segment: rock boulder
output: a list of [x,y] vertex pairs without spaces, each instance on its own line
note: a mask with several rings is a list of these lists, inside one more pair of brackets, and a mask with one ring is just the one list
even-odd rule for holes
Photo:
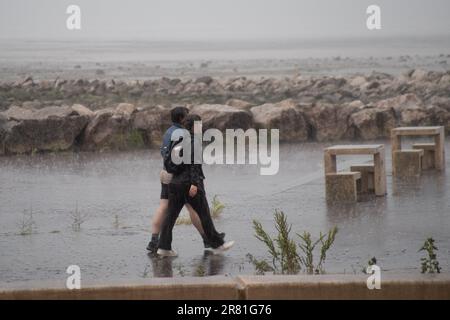
[[428,116],[426,109],[423,104],[423,102],[414,94],[410,93],[408,94],[402,95],[392,98],[379,101],[377,104],[378,107],[384,109],[392,109],[395,111],[396,117],[398,120],[398,125],[403,126],[420,126],[429,125]]
[[171,125],[170,108],[166,108],[162,106],[158,106],[154,107],[147,107],[139,109],[134,113],[132,117],[131,122],[132,129],[143,133],[145,141],[147,145],[159,146],[162,141],[162,137],[165,131]]
[[260,128],[273,129],[280,129],[280,141],[291,142],[308,141],[308,126],[304,116],[297,105],[293,100],[289,99],[274,104],[269,103],[253,107],[250,110],[253,115],[253,118],[256,126]]
[[226,104],[227,105],[240,109],[244,110],[249,111],[254,105],[246,101],[238,99],[231,99],[227,101]]
[[88,116],[90,118],[94,116],[94,112],[88,108],[83,105],[79,104],[75,104],[72,106],[72,110],[80,115],[84,116]]
[[227,129],[240,129],[246,130],[249,128],[253,127],[253,121],[251,113],[244,110],[226,105],[210,104],[203,104],[191,107],[190,113],[194,113],[199,115],[202,119],[203,125],[203,129],[214,128],[224,131]]
[[366,140],[371,140],[379,138],[386,138],[390,136],[390,130],[396,127],[397,123],[395,112],[392,108],[375,106],[366,106],[359,111],[352,114],[349,119],[349,126],[354,132],[355,138]]
[[3,147],[4,153],[28,153],[38,151],[57,151],[70,149],[87,124],[89,120],[87,116],[79,114],[70,107],[66,106],[60,107],[55,106],[53,107],[46,107],[38,110],[13,107],[3,113]]
[[[112,108],[107,108],[95,112],[95,114],[87,126],[84,132],[82,142],[82,150],[118,150],[127,149],[131,143],[130,141],[132,133],[130,129],[130,120],[126,115],[116,114],[116,110]],[[140,139],[138,135],[136,139]]]
[[348,124],[351,114],[358,111],[362,104],[360,101],[348,104],[338,105],[323,103],[316,103],[304,108],[304,112],[311,127],[311,139],[318,141],[333,141],[352,138],[354,134],[352,130],[349,129]]
[[7,133],[6,128],[7,119],[1,113],[0,115],[0,156],[5,154],[5,147],[4,143],[6,136]]

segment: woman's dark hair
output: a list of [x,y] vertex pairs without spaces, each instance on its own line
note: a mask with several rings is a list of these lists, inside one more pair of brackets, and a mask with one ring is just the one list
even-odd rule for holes
[[185,119],[189,112],[189,111],[186,107],[178,106],[171,110],[171,119],[173,123],[176,123],[181,124],[184,119]]
[[185,118],[184,122],[184,126],[192,135],[194,127],[194,122],[197,121],[201,121],[201,117],[199,115],[195,114],[190,114]]

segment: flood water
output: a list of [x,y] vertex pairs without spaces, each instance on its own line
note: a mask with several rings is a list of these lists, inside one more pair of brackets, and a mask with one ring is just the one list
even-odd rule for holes
[[[226,239],[237,241],[234,248],[220,257],[204,253],[201,238],[192,225],[175,225],[173,247],[180,255],[175,259],[162,259],[149,256],[145,248],[149,240],[151,217],[158,204],[160,191],[159,176],[161,162],[158,150],[150,150],[122,153],[68,153],[5,157],[0,158],[0,282],[47,281],[65,281],[67,266],[80,265],[83,281],[105,281],[146,277],[254,274],[254,267],[247,261],[246,254],[250,253],[259,258],[268,257],[265,247],[253,236],[252,219],[258,220],[274,236],[273,214],[275,209],[283,210],[292,224],[293,236],[306,230],[311,232],[314,237],[336,225],[339,229],[334,246],[330,249],[325,266],[327,273],[360,273],[370,258],[375,256],[383,271],[420,274],[420,259],[424,254],[417,252],[427,237],[433,237],[439,249],[438,256],[443,272],[450,269],[450,173],[425,172],[420,179],[405,181],[392,181],[390,147],[384,140],[386,147],[388,195],[384,198],[379,198],[344,206],[326,206],[322,160],[323,148],[331,144],[313,143],[280,146],[280,170],[276,176],[260,176],[258,166],[232,165],[205,166],[206,185],[209,202],[215,194],[226,207],[215,223],[218,230],[226,232]],[[351,164],[369,161],[369,157],[355,156],[338,160],[338,168],[345,168]],[[32,234],[25,235],[24,221],[33,222]],[[77,216],[83,219],[79,231],[74,226],[74,220]]]

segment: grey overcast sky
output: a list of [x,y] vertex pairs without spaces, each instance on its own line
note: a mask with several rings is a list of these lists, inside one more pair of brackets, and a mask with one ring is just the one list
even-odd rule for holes
[[[450,35],[450,0],[257,0],[0,0],[0,38],[49,39],[139,39],[162,40],[251,39],[309,38],[329,38],[374,36],[396,36],[400,35],[415,36]],[[366,8],[371,4],[378,4],[381,8],[382,31],[367,31],[366,26]],[[66,8],[71,4],[80,5],[82,16],[82,30],[70,31],[66,29]]]

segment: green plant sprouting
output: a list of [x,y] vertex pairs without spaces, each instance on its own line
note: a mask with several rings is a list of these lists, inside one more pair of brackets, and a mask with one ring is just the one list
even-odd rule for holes
[[366,267],[362,269],[362,272],[365,274],[367,274],[367,269],[369,266],[376,265],[377,261],[376,257],[372,257],[372,258],[368,260],[367,265]]
[[[214,219],[218,219],[223,211],[225,207],[225,205],[219,200],[217,195],[216,194],[213,198],[210,209],[210,213],[212,218]],[[183,214],[178,217],[176,221],[176,225],[191,225],[192,221],[189,215],[187,215]]]
[[426,251],[426,252],[428,256],[426,257],[422,257],[421,260],[421,272],[424,273],[440,273],[441,269],[439,265],[439,263],[437,259],[437,254],[434,252],[438,250],[438,248],[434,245],[435,241],[434,239],[430,237],[425,241],[423,245],[419,251]]
[[194,276],[197,277],[202,277],[206,276],[206,270],[204,266],[204,265],[201,264],[197,266],[194,271]]
[[210,207],[211,217],[214,218],[219,218],[222,212],[225,207],[225,205],[219,200],[217,195],[216,194],[213,198],[211,208]]
[[[313,241],[310,233],[305,231],[303,234],[296,234],[300,239],[300,243],[296,243],[290,236],[292,226],[288,224],[286,215],[281,211],[275,210],[274,219],[275,217],[275,225],[277,232],[276,238],[272,239],[269,235],[263,228],[261,223],[256,220],[253,223],[256,238],[265,244],[271,257],[271,263],[264,260],[258,260],[252,255],[248,253],[247,257],[254,266],[258,274],[263,274],[266,272],[272,272],[276,274],[298,274],[302,269],[309,274],[318,274],[325,273],[324,265],[328,251],[334,242],[338,230],[335,226],[326,234],[320,233],[319,239]],[[321,244],[319,261],[314,264],[314,254],[316,247]],[[299,254],[297,247],[300,248],[302,254]]]
[[34,233],[36,225],[33,215],[33,210],[31,206],[29,211],[24,210],[22,219],[19,224],[19,234],[22,235],[30,235]]
[[120,223],[119,216],[120,215],[116,214],[114,216],[113,226],[115,229],[119,229],[121,224]]
[[78,206],[76,204],[75,211],[71,213],[72,223],[72,229],[75,231],[80,231],[81,229],[81,225],[86,221],[87,215],[88,214],[83,214],[78,210]]

